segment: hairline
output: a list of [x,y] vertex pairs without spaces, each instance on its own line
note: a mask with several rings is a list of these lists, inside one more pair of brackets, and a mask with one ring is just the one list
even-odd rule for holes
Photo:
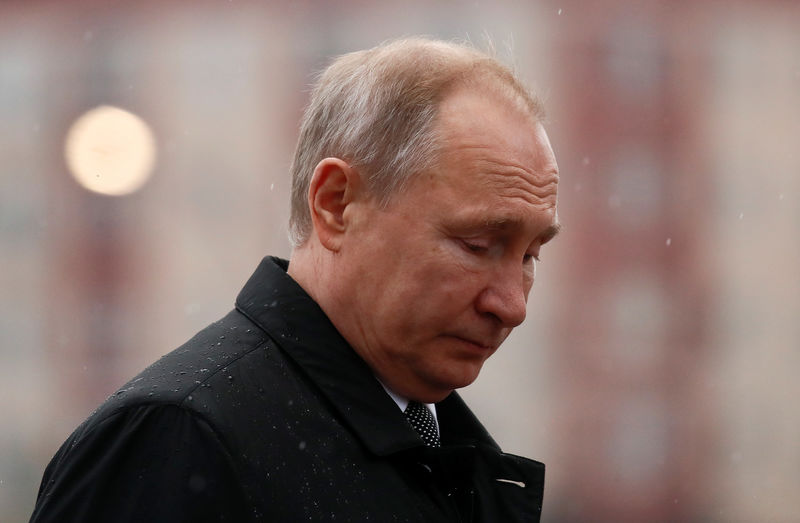
[[[501,100],[510,101],[517,111],[531,118],[533,126],[544,121],[544,111],[540,99],[522,84],[513,71],[490,54],[466,45],[425,39],[410,39],[389,42],[374,48],[340,56],[318,75],[301,127],[301,134],[292,168],[292,210],[290,222],[290,238],[295,246],[303,245],[310,235],[312,227],[307,199],[308,184],[316,164],[326,157],[336,157],[348,162],[364,176],[366,189],[384,208],[397,195],[402,193],[416,176],[435,167],[446,144],[440,132],[440,113],[443,102],[460,89],[481,89]],[[437,61],[441,61],[443,73],[437,77],[414,61],[420,61],[429,67]],[[418,86],[414,81],[428,82],[421,86],[422,98],[416,98],[421,108],[407,106]],[[364,111],[365,105],[377,99],[378,105],[375,115]],[[348,103],[350,107],[328,107],[337,100]],[[365,150],[379,153],[377,157],[359,157]],[[352,140],[360,137],[366,144],[362,150]],[[321,139],[321,145],[307,142],[313,138]],[[330,128],[338,121],[344,129]],[[410,58],[412,51],[422,56]],[[349,115],[349,119],[341,120],[341,114]],[[398,107],[385,105],[392,100]],[[339,79],[344,87],[331,81]],[[403,115],[409,117],[408,123],[402,120]],[[387,95],[389,89],[399,90]]]

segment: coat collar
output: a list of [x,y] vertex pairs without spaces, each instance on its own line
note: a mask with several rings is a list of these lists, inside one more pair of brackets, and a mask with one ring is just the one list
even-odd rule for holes
[[[495,521],[494,511],[514,506],[514,513],[523,515],[520,520],[538,520],[541,509],[544,480],[544,464],[503,453],[455,391],[436,405],[443,447],[435,449],[426,447],[366,364],[339,333],[319,306],[287,273],[288,261],[268,256],[262,261],[237,298],[236,308],[264,330],[320,390],[343,421],[370,452],[377,456],[423,456],[426,461],[443,465],[432,467],[442,485],[458,485],[475,477],[480,499],[475,512],[487,511],[485,517],[475,516],[478,521]],[[503,520],[515,521],[519,518],[509,516]]]
[[[383,456],[422,446],[421,440],[406,421],[402,413],[384,390],[369,368],[339,333],[319,306],[287,273],[288,261],[273,257],[265,257],[236,299],[236,307],[269,334],[272,338],[320,389],[336,410],[366,447],[376,455]],[[443,444],[485,444],[497,449],[497,445],[456,393],[437,404],[437,409]]]

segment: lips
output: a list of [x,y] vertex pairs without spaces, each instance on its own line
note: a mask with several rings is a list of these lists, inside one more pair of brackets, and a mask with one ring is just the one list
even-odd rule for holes
[[474,336],[455,334],[450,334],[447,336],[469,344],[479,349],[486,351],[494,351],[498,347],[500,343],[493,340],[486,340],[488,339]]

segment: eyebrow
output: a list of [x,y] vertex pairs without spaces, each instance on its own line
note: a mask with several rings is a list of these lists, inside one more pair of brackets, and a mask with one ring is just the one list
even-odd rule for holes
[[[484,222],[484,227],[493,230],[505,230],[520,225],[522,221],[512,218],[502,218],[489,220]],[[561,222],[557,221],[548,226],[544,231],[536,237],[539,238],[542,245],[552,240],[558,235],[562,228]]]
[[556,221],[556,222],[547,227],[544,232],[540,234],[541,244],[544,244],[550,241],[558,235],[562,228],[561,222]]

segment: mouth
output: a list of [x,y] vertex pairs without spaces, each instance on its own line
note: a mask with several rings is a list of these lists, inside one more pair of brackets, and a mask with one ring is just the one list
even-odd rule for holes
[[492,341],[488,341],[457,335],[447,335],[448,338],[454,339],[469,347],[470,349],[482,352],[494,352],[499,344]]

